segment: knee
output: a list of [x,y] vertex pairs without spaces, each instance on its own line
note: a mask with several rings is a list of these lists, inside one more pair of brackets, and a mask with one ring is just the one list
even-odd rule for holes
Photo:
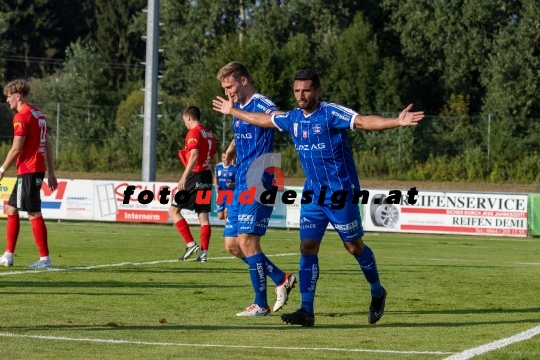
[[236,257],[241,258],[243,257],[243,254],[241,250],[237,241],[227,241],[226,239],[225,244],[225,250],[232,255]]
[[363,239],[358,239],[353,242],[343,242],[344,245],[348,252],[352,255],[356,257],[360,256],[361,255],[363,251],[365,246],[362,240]]
[[317,255],[318,253],[320,244],[317,241],[313,240],[302,240],[300,246],[300,250],[301,254],[308,255]]

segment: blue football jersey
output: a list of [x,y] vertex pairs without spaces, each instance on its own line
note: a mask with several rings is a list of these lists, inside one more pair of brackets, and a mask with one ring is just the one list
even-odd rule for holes
[[347,129],[354,130],[354,119],[357,113],[350,109],[331,103],[321,102],[317,110],[305,117],[301,109],[297,108],[285,114],[277,114],[272,116],[272,121],[280,131],[285,131],[289,132],[299,156],[306,178],[304,190],[314,190],[313,202],[318,202],[322,186],[326,186],[325,204],[331,204],[331,196],[333,192],[340,190],[348,190],[350,196],[353,190],[360,190],[359,181],[348,139]]
[[[236,166],[236,190],[247,190],[247,183],[246,178],[249,166],[258,157],[262,155],[273,151],[274,135],[274,128],[263,128],[249,124],[237,118],[233,117],[232,125],[233,129],[237,157]],[[235,107],[250,112],[263,112],[269,114],[278,109],[270,99],[256,92],[245,105],[241,106],[239,102],[235,104]]]
[[216,176],[218,186],[218,190],[234,190],[235,188],[234,186],[229,188],[225,185],[228,183],[235,182],[235,175],[236,171],[234,165],[232,165],[225,167],[222,162],[217,164],[214,171]]

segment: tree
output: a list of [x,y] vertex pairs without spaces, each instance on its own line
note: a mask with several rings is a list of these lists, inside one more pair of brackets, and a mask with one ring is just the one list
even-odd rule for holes
[[95,47],[100,56],[108,63],[110,68],[115,70],[111,72],[113,84],[119,90],[125,82],[134,80],[140,78],[143,67],[140,63],[144,57],[145,51],[145,44],[139,36],[131,31],[131,27],[140,11],[146,6],[147,1],[143,0],[95,0],[95,12],[92,32],[90,36]]
[[66,52],[66,60],[62,68],[43,82],[43,86],[50,96],[49,101],[54,104],[61,103],[61,136],[75,142],[87,143],[103,141],[115,127],[115,108],[118,103],[117,94],[110,91],[109,84],[110,71],[93,46],[80,40],[69,46]]
[[0,3],[0,12],[4,12],[8,27],[5,36],[12,41],[13,47],[10,53],[9,67],[6,75],[8,79],[21,77],[28,78],[32,76],[41,77],[52,72],[60,66],[64,58],[64,53],[69,44],[79,38],[83,38],[89,33],[89,25],[93,12],[93,0],[82,0],[78,1],[66,0],[5,0]]

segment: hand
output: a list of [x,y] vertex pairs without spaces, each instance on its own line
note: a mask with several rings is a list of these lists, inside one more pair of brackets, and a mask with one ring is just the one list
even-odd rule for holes
[[419,112],[410,112],[413,106],[413,104],[411,104],[401,112],[398,118],[399,125],[402,126],[416,126],[420,120],[424,119],[424,113],[423,111]]
[[229,94],[228,96],[228,100],[225,99],[219,96],[215,97],[217,98],[213,100],[213,110],[220,112],[226,115],[230,115],[232,108],[234,108],[234,104],[232,99]]
[[185,190],[186,177],[182,176],[178,183],[178,189],[181,190]]
[[57,189],[58,184],[56,176],[53,174],[49,174],[48,179],[48,184],[49,188],[53,191]]
[[233,182],[227,182],[226,184],[227,188],[233,188],[235,185],[235,183]]

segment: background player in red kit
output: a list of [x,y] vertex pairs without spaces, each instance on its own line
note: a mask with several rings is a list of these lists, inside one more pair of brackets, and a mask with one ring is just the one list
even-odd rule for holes
[[215,162],[216,147],[213,134],[200,123],[201,112],[196,106],[190,106],[183,111],[183,119],[186,126],[189,130],[185,139],[185,148],[179,151],[178,155],[185,167],[185,171],[178,183],[178,189],[174,196],[169,212],[172,221],[184,239],[187,246],[184,253],[179,260],[186,260],[200,248],[195,242],[186,221],[181,214],[181,209],[193,210],[197,213],[201,228],[200,238],[201,242],[201,252],[196,261],[206,262],[211,230],[209,219],[209,214],[211,210],[211,200],[206,204],[196,204],[197,190],[204,190],[205,195],[211,198],[213,179],[212,173],[209,167],[210,162]]
[[30,220],[35,242],[39,250],[40,260],[26,268],[52,268],[47,241],[47,229],[41,213],[41,202],[40,191],[45,173],[48,167],[48,186],[54,191],[57,185],[52,154],[52,146],[48,135],[46,119],[39,109],[27,103],[27,98],[30,92],[29,83],[23,80],[14,80],[6,85],[3,92],[11,109],[18,111],[13,120],[14,134],[13,145],[0,169],[0,181],[3,177],[5,172],[16,162],[17,174],[17,181],[7,204],[6,213],[8,217],[6,229],[6,251],[0,258],[0,265],[7,266],[13,266],[13,255],[18,237],[20,226],[19,211],[26,211]]

